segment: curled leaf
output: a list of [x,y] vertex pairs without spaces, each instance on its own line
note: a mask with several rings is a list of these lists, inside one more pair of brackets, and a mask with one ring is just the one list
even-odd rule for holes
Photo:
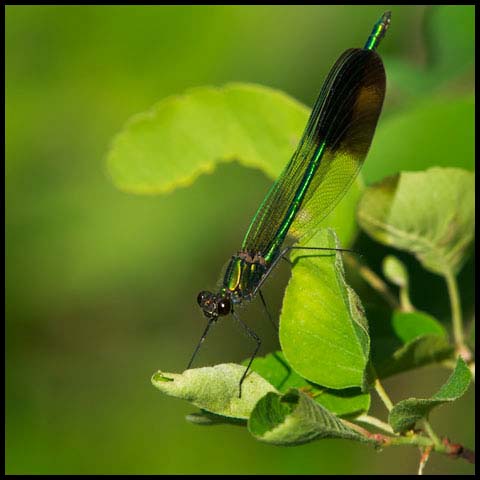
[[[282,352],[278,351],[265,356],[255,358],[251,368],[258,373],[278,390],[283,393],[287,391],[291,388],[297,388],[312,398],[313,400],[326,408],[332,413],[338,416],[352,416],[367,412],[370,406],[370,394],[366,392],[362,392],[360,388],[350,388],[339,390],[329,389],[306,380],[296,373],[288,363]],[[250,360],[246,359],[244,365]]]
[[264,396],[256,405],[248,422],[248,429],[256,438],[264,442],[279,445],[291,446],[306,443],[316,439],[327,438],[343,438],[361,441],[368,441],[361,435],[344,424],[341,420],[303,393],[294,388],[284,394],[270,393]]
[[[198,407],[209,412],[226,417],[231,417],[241,419],[247,419],[257,401],[267,393],[277,391],[274,387],[256,373],[251,371],[245,379],[242,385],[242,395],[239,399],[239,382],[245,370],[244,366],[233,364],[221,364],[213,367],[208,367],[186,370],[182,374],[157,372],[152,377],[152,384],[165,394],[186,400]],[[171,380],[165,382],[165,377]]]

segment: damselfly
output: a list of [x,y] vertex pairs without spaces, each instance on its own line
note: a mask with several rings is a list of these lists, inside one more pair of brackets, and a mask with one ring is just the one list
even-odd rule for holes
[[[297,241],[307,233],[312,232],[333,209],[348,190],[358,173],[368,152],[382,107],[385,94],[386,82],[384,67],[381,59],[375,50],[384,36],[390,23],[391,12],[386,12],[375,25],[363,48],[348,49],[340,57],[329,72],[314,106],[302,138],[291,159],[267,194],[250,224],[240,251],[231,258],[224,275],[222,287],[218,293],[203,291],[199,293],[197,301],[208,321],[207,325],[188,365],[190,367],[211,326],[222,316],[233,315],[257,345],[239,382],[239,393],[241,397],[241,386],[260,347],[261,341],[257,334],[236,314],[235,307],[245,301],[251,301],[258,293],[265,308],[266,304],[260,289],[282,257],[292,249],[309,248],[291,245],[285,246],[287,234]],[[329,250],[333,249],[309,247],[314,250]],[[313,216],[305,213],[309,211],[318,212]]]

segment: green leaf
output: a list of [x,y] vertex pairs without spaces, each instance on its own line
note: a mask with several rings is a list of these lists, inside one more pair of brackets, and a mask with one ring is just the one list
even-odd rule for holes
[[201,173],[212,172],[217,163],[236,160],[249,167],[260,168],[272,178],[276,177],[293,153],[308,119],[309,109],[289,96],[280,91],[257,85],[231,83],[221,88],[201,87],[189,90],[183,95],[172,96],[161,101],[148,112],[134,116],[115,139],[108,155],[107,162],[112,179],[117,187],[128,192],[144,194],[166,193],[180,186],[190,185]]
[[339,419],[299,390],[291,389],[286,394],[269,393],[260,400],[255,407],[248,422],[248,429],[258,440],[277,445],[292,446],[306,443],[316,439],[327,438],[342,438],[366,442],[368,440],[344,424]]
[[[336,389],[364,386],[364,374],[369,354],[369,344],[368,327],[360,300],[352,289],[345,283],[341,254],[337,252],[306,253],[307,251],[295,250],[291,257],[296,259],[284,298],[280,323],[280,341],[283,352],[288,362],[297,373],[306,379],[320,385]],[[306,246],[319,246],[331,248],[340,247],[333,230],[322,230]]]
[[402,432],[413,428],[416,422],[422,418],[426,418],[432,409],[437,406],[454,401],[461,397],[467,390],[472,378],[469,368],[462,359],[458,357],[455,369],[447,381],[437,393],[428,399],[421,399],[411,398],[401,401],[393,407],[389,415],[389,422],[395,432]]
[[[251,368],[260,375],[278,390],[283,393],[287,391],[291,388],[298,388],[311,397],[316,402],[322,405],[332,413],[338,416],[350,416],[368,412],[370,405],[370,394],[361,392],[360,388],[352,388],[341,390],[334,390],[323,387],[307,381],[295,372],[288,363],[281,350],[267,355],[264,357],[256,357],[253,362]],[[246,365],[249,360],[248,358],[242,363]]]
[[429,98],[421,101],[413,107],[380,120],[369,154],[361,171],[367,184],[378,181],[387,176],[395,174],[400,171],[419,171],[432,166],[432,161],[436,166],[445,167],[459,167],[474,171],[475,162],[475,99],[473,95],[458,98]]
[[152,377],[152,384],[165,394],[186,400],[198,407],[209,412],[226,417],[231,417],[241,419],[247,419],[257,401],[267,393],[276,391],[274,387],[253,371],[247,376],[242,385],[242,397],[238,398],[239,390],[239,382],[245,370],[244,366],[233,364],[221,364],[213,367],[208,367],[186,370],[182,374],[157,372]]
[[402,342],[407,343],[419,337],[426,335],[438,335],[447,338],[447,333],[444,327],[432,316],[424,312],[419,311],[411,312],[394,311],[392,318],[392,323],[393,329],[396,335]]
[[[237,161],[247,167],[261,169],[270,179],[276,179],[294,152],[307,122],[311,110],[281,91],[254,84],[231,83],[220,88],[210,87],[200,87],[189,90],[183,95],[168,97],[157,104],[148,112],[134,116],[114,140],[107,157],[108,170],[114,183],[119,189],[136,194],[161,194],[192,184],[200,174],[211,173],[219,163]],[[341,201],[321,224],[334,227],[345,244],[350,244],[357,230],[354,212],[363,186],[359,177]]]
[[454,168],[439,168],[435,167],[422,172],[405,172],[385,179],[379,183],[367,188],[360,202],[358,210],[358,219],[361,226],[372,238],[386,245],[413,253],[425,268],[435,273],[444,275],[450,272],[458,272],[464,262],[468,250],[474,238],[475,213],[474,202],[474,173]]
[[453,349],[449,343],[447,333],[443,326],[433,317],[426,313],[418,311],[410,312],[395,311],[391,315],[390,321],[383,317],[379,319],[373,317],[372,336],[372,358],[376,371],[381,378],[443,360],[451,356]]
[[387,361],[382,363],[378,369],[380,376],[384,377],[423,366],[432,363],[436,363],[450,357],[453,351],[453,347],[449,344],[447,333],[444,328],[437,320],[422,312],[395,312],[392,319],[392,326],[397,336],[405,345],[395,350],[391,356]]
[[349,417],[356,416],[369,411],[370,405],[370,393],[362,393],[360,388],[355,387],[340,390],[326,389],[328,388],[321,389],[317,392],[313,389],[309,390],[305,388],[305,393],[311,396],[315,402],[323,406],[330,412],[339,417]]
[[377,368],[377,372],[381,378],[385,378],[389,376],[423,366],[428,364],[440,362],[451,356],[453,349],[446,338],[436,335],[424,335],[408,342],[403,346],[393,352],[392,357],[379,363]]

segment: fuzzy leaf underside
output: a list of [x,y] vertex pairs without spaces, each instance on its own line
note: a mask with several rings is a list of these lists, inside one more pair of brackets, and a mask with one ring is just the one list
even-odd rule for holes
[[426,418],[432,409],[443,404],[453,402],[462,396],[467,390],[472,378],[471,373],[468,367],[462,359],[458,356],[456,367],[447,381],[435,395],[428,399],[421,399],[411,398],[401,401],[394,406],[389,415],[389,422],[395,432],[402,432],[413,428],[416,422],[422,418]]

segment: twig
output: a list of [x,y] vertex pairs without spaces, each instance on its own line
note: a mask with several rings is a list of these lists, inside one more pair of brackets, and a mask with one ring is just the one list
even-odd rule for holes
[[424,453],[422,457],[423,465],[419,467],[419,474],[422,470],[426,462],[426,450],[428,449],[428,456],[433,451],[446,455],[453,459],[462,458],[470,463],[475,464],[475,452],[467,448],[460,444],[456,444],[449,441],[448,438],[445,438],[437,444],[430,438],[418,433],[413,432],[409,435],[390,436],[379,433],[373,433],[360,426],[346,420],[342,419],[342,423],[356,431],[370,441],[374,442],[379,447],[384,447],[402,445],[412,445],[420,447]]
[[465,447],[460,444],[455,444],[450,442],[448,438],[445,437],[441,443],[446,447],[445,452],[448,455],[452,458],[456,459],[457,458],[462,458],[470,463],[475,464],[475,452]]
[[429,458],[433,448],[432,446],[429,446],[423,449],[421,447],[420,450],[422,453],[419,465],[418,474],[419,475],[423,475],[423,471],[426,464]]

